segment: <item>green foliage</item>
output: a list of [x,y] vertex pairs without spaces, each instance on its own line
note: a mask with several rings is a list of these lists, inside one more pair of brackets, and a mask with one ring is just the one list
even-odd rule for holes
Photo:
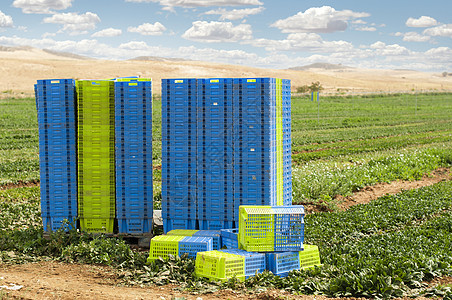
[[309,91],[312,92],[318,92],[323,90],[323,88],[320,82],[318,81],[314,82],[312,82],[310,86],[308,88]]
[[144,284],[151,283],[159,285],[172,284],[183,285],[187,287],[192,285],[199,280],[194,276],[195,264],[193,259],[189,259],[186,254],[181,257],[171,255],[166,259],[160,258],[143,267],[143,268],[124,275],[124,281],[134,284]]
[[309,87],[306,85],[302,85],[304,86],[300,86],[296,88],[296,92],[299,93],[307,93],[309,91]]
[[[426,293],[423,282],[433,278],[452,274],[452,193],[452,181],[425,188],[409,191],[393,196],[386,196],[368,204],[356,206],[345,212],[335,213],[323,213],[306,216],[305,243],[319,245],[323,267],[305,271],[293,271],[287,278],[281,279],[265,273],[247,280],[244,284],[249,288],[268,287],[282,289],[297,293],[310,294],[323,294],[333,297],[364,297],[381,298],[400,297],[408,295],[415,296]],[[436,293],[442,293],[440,288]]]
[[340,159],[337,161],[326,161],[310,162],[302,166],[293,168],[293,195],[295,203],[325,201],[333,209],[335,204],[333,200],[336,195],[341,195],[346,196],[367,186],[382,182],[390,182],[396,180],[419,180],[424,175],[438,168],[451,165],[452,142],[435,148],[419,149],[408,149],[400,151],[390,151],[386,153],[372,153],[359,156],[347,156],[348,160],[344,159]]
[[101,264],[124,268],[131,268],[144,265],[146,258],[142,253],[132,251],[128,245],[123,240],[112,238],[106,238],[101,236],[97,236],[91,240],[83,240],[78,243],[73,243],[66,246],[61,252],[60,258],[66,261],[93,264]]

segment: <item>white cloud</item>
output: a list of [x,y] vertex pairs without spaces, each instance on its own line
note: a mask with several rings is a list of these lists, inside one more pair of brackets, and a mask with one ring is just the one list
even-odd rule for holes
[[426,42],[430,40],[431,39],[430,36],[422,35],[416,32],[412,32],[402,33],[399,32],[394,35],[396,36],[403,36],[403,41],[410,42]]
[[[79,41],[57,41],[50,38],[38,39],[29,39],[15,36],[11,37],[0,36],[0,44],[7,46],[29,46],[84,55],[97,58],[116,59],[126,59],[141,56],[150,56],[172,57],[234,64],[258,66],[269,68],[285,68],[317,62],[341,63],[345,65],[367,68],[378,68],[393,69],[397,68],[414,69],[429,71],[442,71],[452,68],[452,49],[448,47],[433,48],[424,52],[417,52],[405,50],[398,45],[387,45],[381,41],[369,46],[365,46],[361,49],[352,48],[347,51],[303,56],[303,52],[296,56],[277,53],[262,56],[241,50],[221,50],[209,48],[197,48],[193,46],[174,48],[167,48],[150,46],[144,42],[136,41],[122,44],[118,47],[111,46],[93,39],[86,39]],[[319,40],[315,35],[304,37],[313,41]],[[392,55],[385,54],[392,51]],[[299,34],[298,39],[303,37]],[[295,39],[296,35],[291,37]]]
[[333,8],[329,6],[325,6],[321,7],[313,7],[308,9],[304,12],[299,12],[295,15],[285,19],[281,19],[270,25],[279,29],[286,33],[306,32],[321,33],[329,33],[339,31],[344,31],[348,26],[347,21],[370,16],[370,14],[361,12],[354,12],[350,10],[337,11]]
[[435,36],[448,37],[452,38],[452,24],[444,24],[442,25],[424,30],[423,34],[429,35],[431,36]]
[[409,17],[406,22],[406,26],[411,27],[431,27],[437,25],[438,23],[435,19],[428,16],[421,16],[421,17],[417,19]]
[[365,27],[357,27],[356,30],[361,31],[373,32],[377,30],[376,29],[375,27],[363,26]]
[[91,35],[93,37],[110,37],[119,36],[122,34],[122,30],[118,29],[110,28],[106,28],[108,29],[101,30]]
[[146,50],[150,48],[145,42],[141,41],[132,41],[130,42],[121,44],[119,47],[119,48],[129,50]]
[[12,27],[13,25],[13,20],[11,16],[4,14],[0,9],[0,28],[5,27]]
[[358,19],[356,20],[351,21],[352,24],[358,24],[363,25],[368,23],[363,20],[359,19]]
[[22,9],[23,13],[51,14],[54,13],[54,10],[62,10],[66,9],[71,6],[72,0],[14,0],[13,5],[14,7]]
[[63,26],[62,31],[66,31],[72,34],[84,34],[91,30],[95,29],[97,23],[101,21],[97,14],[88,12],[80,15],[75,13],[66,13],[56,14],[51,17],[44,18],[44,23],[49,23],[62,24]]
[[371,49],[375,50],[375,54],[377,55],[386,56],[406,56],[412,54],[412,52],[406,48],[397,44],[387,45],[384,42],[378,41],[371,45],[370,44],[370,49]]
[[162,35],[165,30],[166,30],[165,26],[160,23],[161,22],[157,22],[153,24],[149,23],[145,23],[136,27],[130,27],[128,28],[128,32],[132,32],[141,34],[142,35]]
[[252,38],[252,30],[250,24],[242,24],[235,26],[230,22],[216,22],[196,21],[192,23],[192,27],[187,30],[182,36],[184,39],[206,42],[235,42],[239,41],[248,40]]
[[49,33],[47,32],[43,34],[42,37],[43,38],[53,37],[56,36],[56,33]]
[[351,43],[344,41],[323,41],[320,35],[313,33],[296,33],[288,35],[287,39],[283,40],[279,40],[257,39],[249,41],[246,43],[257,47],[264,47],[268,51],[272,52],[285,51],[310,52],[323,53],[327,53],[348,52],[353,51],[354,47]]
[[158,3],[164,7],[163,9],[166,10],[173,11],[174,7],[195,8],[199,7],[222,6],[235,6],[258,5],[263,5],[262,1],[256,0],[126,0],[126,2],[147,3]]
[[261,13],[266,8],[262,7],[261,7],[256,8],[236,9],[231,10],[227,10],[223,8],[220,9],[207,11],[205,14],[208,15],[220,15],[220,20],[237,20],[242,19],[250,15],[253,15]]

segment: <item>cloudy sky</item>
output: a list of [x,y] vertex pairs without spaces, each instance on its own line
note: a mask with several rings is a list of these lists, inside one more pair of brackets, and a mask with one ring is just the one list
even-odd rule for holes
[[139,56],[157,56],[201,60],[261,67],[285,68],[323,62],[370,68],[411,69],[426,71],[452,71],[452,0],[344,0],[338,1],[296,0],[0,0],[0,46],[28,46],[108,59],[127,59]]

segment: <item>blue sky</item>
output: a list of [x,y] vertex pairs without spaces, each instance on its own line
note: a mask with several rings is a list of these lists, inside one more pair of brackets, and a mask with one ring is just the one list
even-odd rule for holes
[[312,0],[73,0],[2,0],[0,6],[0,46],[29,46],[73,53],[102,59],[128,59],[140,56],[155,56],[201,60],[261,67],[286,68],[321,62],[325,62],[365,68],[410,69],[425,71],[452,71],[452,0],[364,0],[319,1]]

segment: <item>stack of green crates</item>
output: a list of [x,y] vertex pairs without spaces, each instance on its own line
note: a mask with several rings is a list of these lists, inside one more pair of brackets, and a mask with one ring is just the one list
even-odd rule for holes
[[76,82],[78,103],[78,208],[81,230],[88,232],[96,232],[113,233],[115,216],[115,140],[114,111],[114,81],[106,80],[80,80]]

